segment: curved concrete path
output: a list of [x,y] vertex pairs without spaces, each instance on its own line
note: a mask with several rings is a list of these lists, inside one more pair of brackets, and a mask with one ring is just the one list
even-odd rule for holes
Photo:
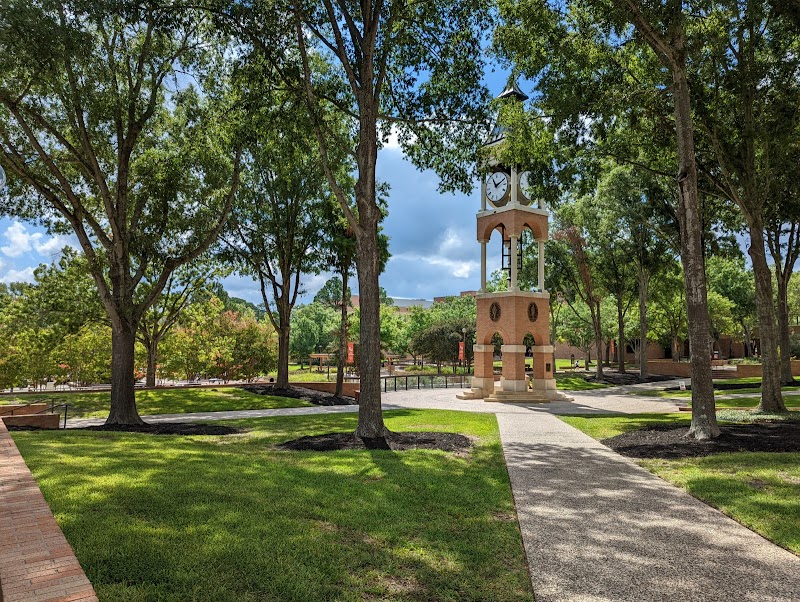
[[[677,411],[673,400],[626,395],[624,387],[570,393],[575,401],[538,405],[489,403],[455,399],[456,390],[401,391],[384,394],[384,408],[448,409],[496,414],[537,602],[608,602],[717,601],[800,602],[800,558],[770,542],[558,419],[554,414],[597,414]],[[147,421],[180,421],[329,413],[355,411],[355,406],[152,416]],[[90,422],[73,420],[71,427]]]

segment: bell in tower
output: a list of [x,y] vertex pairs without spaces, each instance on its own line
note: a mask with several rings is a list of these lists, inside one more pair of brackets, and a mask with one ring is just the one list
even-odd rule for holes
[[[490,401],[546,402],[557,399],[569,399],[557,391],[553,368],[553,347],[550,340],[549,309],[550,296],[545,287],[544,276],[544,244],[548,236],[549,212],[543,203],[532,200],[529,184],[530,173],[514,166],[501,164],[497,157],[505,141],[507,129],[498,122],[484,146],[488,153],[484,178],[481,184],[481,208],[477,215],[477,239],[481,246],[481,286],[476,298],[477,310],[476,343],[474,347],[475,369],[471,390],[457,396],[463,399],[483,399]],[[508,274],[508,291],[487,293],[487,245],[493,236],[500,236],[502,253],[501,264]],[[529,230],[538,247],[537,281],[534,288],[527,290],[520,286],[519,275],[522,265],[520,240],[524,230]],[[508,102],[523,102],[528,98],[513,82],[498,98]],[[494,379],[495,345],[498,335],[501,339],[501,376],[499,382]],[[526,372],[526,358],[530,354],[533,360],[532,373]]]

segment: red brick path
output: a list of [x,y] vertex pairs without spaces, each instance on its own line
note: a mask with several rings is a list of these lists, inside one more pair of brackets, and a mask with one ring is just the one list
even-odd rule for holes
[[96,602],[98,598],[58,525],[40,490],[1,419],[0,420],[0,602]]

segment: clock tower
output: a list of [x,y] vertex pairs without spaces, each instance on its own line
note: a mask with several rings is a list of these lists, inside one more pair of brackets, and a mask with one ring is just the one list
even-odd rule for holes
[[[550,296],[544,286],[544,244],[547,239],[549,212],[542,202],[532,200],[529,185],[530,172],[518,170],[516,166],[503,165],[493,157],[487,161],[488,172],[481,185],[481,208],[477,215],[477,238],[481,246],[481,287],[476,297],[477,311],[476,343],[473,348],[475,372],[471,389],[458,396],[463,399],[483,399],[493,401],[542,402],[567,398],[557,391],[554,377],[553,348],[550,341],[549,308]],[[496,232],[502,238],[502,266],[508,273],[508,291],[487,293],[487,243]],[[537,283],[535,289],[523,290],[519,285],[518,272],[522,265],[520,238],[525,229],[529,229],[538,247]],[[484,147],[489,149],[501,147],[505,139],[505,128],[497,124]],[[493,341],[498,333],[502,339],[501,353],[502,369],[500,380],[496,382],[494,373],[495,347]],[[513,84],[497,98],[520,103],[528,98]],[[530,375],[526,373],[526,356],[530,353],[533,359],[533,369]]]

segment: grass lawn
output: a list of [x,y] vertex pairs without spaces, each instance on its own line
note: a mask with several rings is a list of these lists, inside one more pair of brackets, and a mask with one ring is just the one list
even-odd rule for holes
[[[760,396],[744,397],[740,397],[725,399],[719,397],[730,394],[752,392],[759,393],[759,390],[738,390],[732,390],[716,391],[716,395],[715,403],[718,408],[733,408],[737,407],[748,408],[756,407],[760,401]],[[690,401],[691,397],[691,391],[657,391],[653,392],[641,391],[637,391],[632,393],[641,396],[680,399]],[[800,395],[784,395],[784,402],[787,408],[796,408],[800,407]],[[796,387],[785,387],[782,391],[796,390]]]
[[[140,415],[167,414],[232,410],[283,408],[312,405],[304,401],[282,397],[257,395],[235,387],[223,387],[219,388],[179,388],[144,390],[136,391],[137,407]],[[108,416],[110,405],[110,391],[98,392],[60,393],[59,392],[0,397],[0,403],[18,403],[43,402],[56,404],[69,403],[69,417],[94,417],[103,418]]]
[[[723,399],[715,398],[715,404],[717,408],[733,408],[737,407],[748,408],[755,408],[760,402],[760,396],[754,397],[741,397],[729,399]],[[787,408],[800,408],[800,396],[796,395],[787,396],[782,397]]]
[[[739,452],[720,454],[706,457],[675,460],[638,460],[639,464],[666,480],[685,489],[694,496],[719,509],[739,522],[777,544],[794,552],[800,554],[800,488],[800,453],[760,453]],[[561,416],[561,419],[596,439],[601,439],[653,424],[680,423],[689,426],[690,416],[679,414],[656,415],[652,414],[605,417]]]
[[303,435],[355,429],[356,415],[286,417],[229,422],[252,430],[245,434],[225,437],[184,437],[96,432],[13,432],[15,440],[102,601],[192,600],[196,601],[329,600],[533,600],[495,416],[443,411],[385,411],[387,426],[394,430],[437,430],[462,432],[480,439],[466,458],[435,451],[350,451],[326,453],[273,451],[269,445]]
[[582,376],[567,372],[568,373],[560,373],[556,372],[555,377],[558,388],[562,390],[566,390],[579,391],[606,388],[612,386],[605,383],[590,382],[585,380]]

